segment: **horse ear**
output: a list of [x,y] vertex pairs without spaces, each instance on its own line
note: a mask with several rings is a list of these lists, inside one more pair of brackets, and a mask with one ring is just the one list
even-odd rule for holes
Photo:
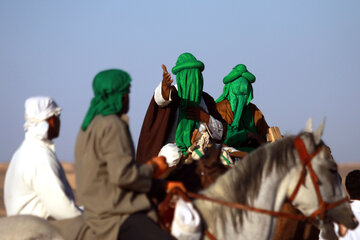
[[319,144],[320,143],[324,128],[325,122],[326,119],[324,118],[321,124],[318,128],[314,133],[315,144]]
[[306,125],[304,131],[307,132],[312,133],[313,129],[312,131],[312,117],[309,117],[309,118],[306,123]]

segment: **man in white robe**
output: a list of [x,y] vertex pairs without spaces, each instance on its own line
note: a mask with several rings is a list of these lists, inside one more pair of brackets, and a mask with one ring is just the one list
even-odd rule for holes
[[67,180],[63,169],[55,154],[55,147],[52,140],[59,136],[60,126],[60,114],[61,110],[51,98],[39,96],[30,98],[25,101],[25,139],[12,158],[6,173],[4,187],[4,200],[6,212],[8,216],[22,214],[32,214],[47,219],[54,219],[58,220],[75,217],[81,215],[81,210],[76,206],[73,193]]

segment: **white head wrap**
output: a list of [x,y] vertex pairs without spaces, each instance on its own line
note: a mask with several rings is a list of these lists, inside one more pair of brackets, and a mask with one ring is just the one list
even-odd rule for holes
[[25,102],[25,122],[24,127],[25,131],[34,136],[41,139],[47,139],[47,133],[49,125],[45,120],[52,116],[59,116],[61,112],[61,107],[60,109],[54,100],[49,97],[39,96],[28,98]]
[[186,202],[180,197],[176,204],[175,209],[174,218],[172,222],[171,230],[171,234],[179,240],[198,240],[202,237],[201,230],[201,219],[199,214],[194,208],[191,202]]

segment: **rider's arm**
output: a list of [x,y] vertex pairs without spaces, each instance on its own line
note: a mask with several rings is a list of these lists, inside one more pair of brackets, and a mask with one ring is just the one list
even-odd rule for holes
[[[173,101],[172,94],[175,94],[177,97],[176,93],[177,95],[176,89],[177,91],[177,86],[176,84],[172,86],[170,90],[169,99],[167,100],[163,97],[162,92],[162,83],[160,83],[158,87],[155,90],[154,95],[154,99],[157,105],[161,107],[164,107],[168,105]],[[175,91],[175,93],[172,92]]]

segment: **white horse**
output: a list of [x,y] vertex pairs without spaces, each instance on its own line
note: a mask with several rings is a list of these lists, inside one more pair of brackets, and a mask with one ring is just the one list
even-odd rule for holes
[[51,225],[48,221],[42,218],[31,215],[15,215],[17,216],[4,217],[0,218],[0,239],[9,240],[64,240],[64,239],[56,228]]
[[[254,151],[237,164],[229,171],[217,179],[215,183],[200,193],[214,199],[245,204],[256,208],[279,212],[282,204],[287,199],[292,200],[292,204],[306,216],[313,216],[313,218],[320,227],[328,227],[331,221],[336,222],[347,228],[354,229],[358,224],[353,215],[340,182],[336,164],[321,139],[324,123],[314,132],[312,132],[312,122],[310,118],[304,131],[297,136],[289,136],[260,148]],[[275,229],[277,218],[266,214],[236,209],[206,200],[196,199],[194,202],[203,220],[205,228],[218,239],[244,239],[255,240],[272,239]],[[327,209],[325,203],[337,203]]]

